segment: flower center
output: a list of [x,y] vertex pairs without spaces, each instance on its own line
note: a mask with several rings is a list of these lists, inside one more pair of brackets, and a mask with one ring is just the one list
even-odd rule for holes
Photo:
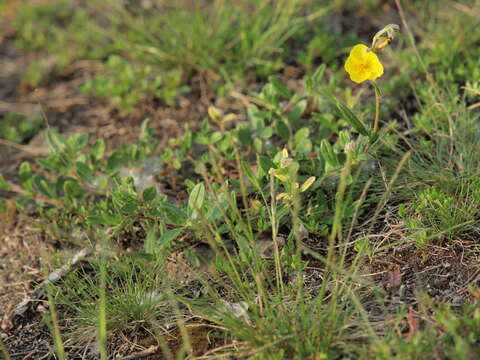
[[359,66],[359,71],[362,72],[370,72],[371,68],[370,64],[367,62],[363,63],[362,62]]

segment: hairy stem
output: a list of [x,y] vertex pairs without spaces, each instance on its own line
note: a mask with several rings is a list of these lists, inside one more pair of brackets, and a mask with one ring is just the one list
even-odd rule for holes
[[380,91],[378,87],[375,83],[373,83],[375,91],[375,115],[372,134],[374,135],[377,133],[379,125],[380,113],[380,107],[381,95]]

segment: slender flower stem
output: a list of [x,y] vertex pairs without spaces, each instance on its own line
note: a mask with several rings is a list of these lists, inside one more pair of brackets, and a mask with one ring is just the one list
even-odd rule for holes
[[375,135],[378,131],[380,115],[380,107],[381,95],[380,90],[375,82],[372,81],[375,91],[375,116],[374,121],[372,134]]

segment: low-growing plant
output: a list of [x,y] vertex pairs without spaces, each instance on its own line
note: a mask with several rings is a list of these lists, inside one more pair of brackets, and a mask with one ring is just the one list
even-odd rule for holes
[[[106,74],[98,75],[84,85],[84,89],[97,96],[111,98],[122,109],[131,111],[135,104],[152,96],[159,97],[169,105],[187,89],[188,79],[199,73],[202,82],[212,84],[243,80],[251,71],[264,76],[280,70],[289,52],[288,39],[305,32],[305,25],[318,17],[302,15],[303,4],[301,0],[282,0],[281,4],[260,0],[243,0],[232,3],[219,1],[210,4],[192,5],[187,1],[170,1],[161,5],[155,4],[153,9],[137,9],[112,1],[92,1],[83,6],[62,0],[50,2],[21,6],[12,24],[12,30],[17,32],[16,43],[21,49],[37,53],[44,51],[55,55],[54,63],[62,68],[78,60],[106,61]],[[41,83],[43,74],[41,61],[33,61],[23,79],[33,88]],[[325,12],[322,4],[310,5],[309,10],[320,13]]]
[[418,316],[419,314],[411,310],[401,312],[402,315],[408,317],[410,322],[406,324],[408,332],[401,337],[398,333],[399,329],[389,328],[384,340],[364,350],[364,356],[374,356],[380,359],[421,359],[452,358],[466,360],[475,359],[480,350],[477,339],[480,330],[479,323],[480,314],[478,304],[465,305],[460,312],[446,304],[436,305],[432,315],[425,314],[429,319],[423,324]]
[[29,140],[35,136],[43,127],[43,122],[41,118],[37,118],[31,119],[23,115],[14,113],[6,113],[0,121],[0,137],[17,143],[21,143]]
[[155,72],[153,67],[148,65],[135,65],[116,55],[111,55],[105,63],[106,75],[98,75],[86,82],[81,89],[84,92],[89,93],[97,97],[107,99],[111,101],[122,110],[131,112],[139,102],[145,100],[149,97],[156,97],[161,99],[168,105],[174,105],[174,100],[181,94],[188,91],[188,87],[181,84],[181,73],[177,71],[159,73]]
[[458,184],[453,184],[455,188],[449,188],[448,184],[442,184],[443,186],[434,186],[419,191],[415,200],[409,205],[409,210],[406,205],[402,205],[399,211],[399,215],[405,217],[407,228],[411,230],[414,235],[419,246],[424,245],[428,239],[441,238],[451,239],[455,235],[461,234],[476,233],[478,230],[476,222],[480,212],[478,205],[478,199],[480,199],[480,183],[478,177],[468,181],[464,181],[460,180]]

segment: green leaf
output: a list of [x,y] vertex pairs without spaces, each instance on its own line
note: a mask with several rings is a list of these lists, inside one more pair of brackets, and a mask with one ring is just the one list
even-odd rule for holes
[[205,134],[209,133],[210,129],[210,125],[208,119],[205,118],[202,122],[201,125],[201,131],[204,135]]
[[137,203],[133,202],[127,202],[127,203],[123,205],[120,209],[121,212],[126,215],[130,215],[134,213],[138,210],[138,206]]
[[160,206],[160,210],[162,210],[165,214],[169,223],[175,225],[180,226],[184,225],[187,220],[187,216],[185,212],[181,209],[178,208],[173,205],[166,203],[162,203]]
[[267,83],[262,89],[260,96],[261,99],[267,104],[276,109],[279,105],[278,93],[276,88],[275,87],[272,83]]
[[55,171],[61,171],[61,169],[65,167],[64,166],[61,162],[59,157],[58,155],[60,154],[50,154],[48,157],[36,159],[36,163],[42,167],[47,170]]
[[294,143],[295,145],[299,145],[303,142],[307,140],[308,140],[310,132],[308,128],[304,127],[302,128],[301,128],[295,133],[294,138]]
[[149,202],[156,198],[157,192],[156,188],[153,186],[149,186],[151,187],[147,187],[143,192],[143,198],[145,202]]
[[271,168],[275,169],[276,167],[272,160],[264,156],[260,156],[258,160],[260,166],[265,174],[269,174],[268,173]]
[[92,147],[91,154],[92,155],[94,159],[98,161],[102,159],[104,155],[106,146],[105,143],[106,142],[102,139],[98,139],[93,145]]
[[270,138],[273,134],[273,130],[271,126],[268,126],[263,129],[260,134],[260,138],[264,139],[265,140]]
[[55,130],[50,128],[48,128],[46,132],[46,136],[49,147],[52,152],[60,151],[66,147],[66,141],[64,137]]
[[369,143],[371,144],[374,144],[379,138],[379,136],[378,132],[374,134],[370,137]]
[[210,134],[209,140],[209,144],[213,144],[221,140],[222,139],[222,135],[221,132],[217,131]]
[[292,161],[288,166],[287,168],[289,172],[289,175],[290,179],[295,179],[300,168],[300,164],[296,161]]
[[185,134],[183,138],[182,150],[185,152],[186,152],[191,149],[192,143],[192,131],[191,131],[187,128],[185,128]]
[[329,165],[332,167],[336,167],[339,166],[338,160],[333,148],[329,142],[325,139],[324,138],[321,142],[320,149],[321,154],[323,158],[327,163]]
[[211,144],[211,140],[210,137],[202,133],[196,133],[194,137],[195,142],[201,145],[207,145],[207,146]]
[[326,68],[326,64],[321,64],[316,70],[312,76],[311,78],[312,80],[312,90],[319,86],[324,74]]
[[365,136],[370,136],[370,132],[362,121],[344,104],[339,101],[331,94],[327,91],[322,91],[322,93],[327,99],[329,101],[336,106],[345,119],[356,131]]
[[0,189],[5,190],[10,190],[10,186],[6,180],[3,176],[4,175],[0,174]]
[[260,185],[257,178],[255,176],[250,166],[247,162],[243,161],[242,162],[242,167],[245,173],[252,184],[256,189],[260,189]]
[[115,150],[114,150],[109,157],[107,163],[107,167],[108,171],[112,172],[116,170],[121,167],[124,161],[122,154]]
[[301,100],[294,106],[292,110],[288,116],[288,121],[289,119],[290,124],[292,124],[298,121],[304,112],[307,106],[307,101],[305,100]]
[[121,221],[122,220],[118,217],[113,216],[109,215],[104,214],[100,215],[91,215],[87,217],[87,221],[88,221],[94,224],[109,225],[118,225]]
[[92,176],[92,171],[86,163],[80,161],[75,163],[75,167],[77,172],[82,179],[87,179]]
[[63,191],[69,196],[75,199],[82,199],[84,194],[84,193],[80,185],[79,185],[77,181],[70,179],[68,179],[64,182],[63,187]]
[[264,142],[259,138],[254,138],[253,143],[253,148],[256,153],[262,153],[263,146]]
[[164,233],[160,238],[159,241],[158,239],[159,244],[162,248],[167,247],[184,231],[180,228],[176,228],[178,229],[169,230]]
[[195,213],[197,211],[201,210],[202,205],[203,205],[205,194],[205,188],[203,183],[198,183],[192,190],[192,191],[189,197],[188,204],[189,208]]
[[304,128],[299,129],[296,133],[294,137],[294,142],[295,150],[301,153],[306,154],[312,151],[312,142],[309,138],[310,133],[309,129],[304,127]]
[[252,128],[257,131],[262,131],[260,130],[264,128],[264,121],[266,117],[266,113],[259,110],[256,105],[252,104],[249,104],[247,111],[248,116],[251,122]]
[[288,127],[283,120],[279,119],[276,122],[276,128],[278,133],[283,139],[288,140],[290,135]]
[[338,101],[337,106],[338,108],[344,117],[345,119],[356,131],[365,136],[370,136],[370,132],[362,121],[344,104],[339,102]]
[[31,168],[29,163],[28,162],[24,162],[20,165],[19,172],[19,177],[22,184],[30,179],[32,176]]
[[247,146],[251,145],[252,141],[252,135],[250,130],[246,128],[242,128],[237,131],[237,137],[242,145]]
[[54,186],[48,183],[42,176],[35,174],[32,178],[33,182],[38,190],[44,195],[49,198],[53,198],[52,199],[57,197],[56,192]]
[[82,133],[73,136],[71,141],[73,142],[76,150],[79,151],[83,149],[88,143],[89,135],[86,133]]
[[290,91],[276,78],[272,76],[271,75],[268,79],[270,84],[272,84],[275,91],[283,97],[287,99],[290,99],[292,95]]

